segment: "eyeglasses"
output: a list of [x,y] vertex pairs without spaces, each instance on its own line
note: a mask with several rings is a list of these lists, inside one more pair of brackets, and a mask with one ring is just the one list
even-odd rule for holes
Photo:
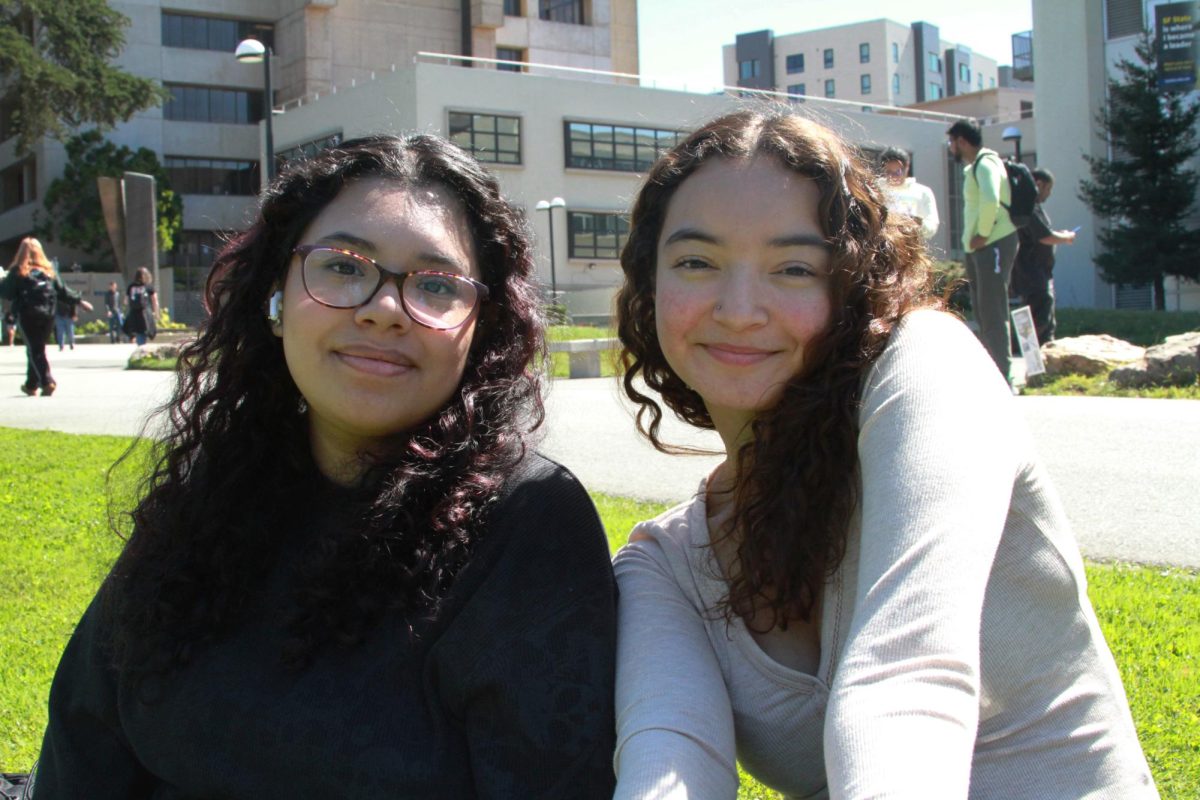
[[348,250],[310,245],[295,247],[293,253],[302,259],[302,279],[305,290],[313,300],[328,307],[347,309],[360,307],[368,304],[389,279],[397,283],[403,308],[413,321],[425,327],[437,330],[449,330],[463,325],[475,315],[480,303],[489,299],[489,290],[485,284],[463,276],[444,272],[424,270],[400,273],[383,269],[377,262]]

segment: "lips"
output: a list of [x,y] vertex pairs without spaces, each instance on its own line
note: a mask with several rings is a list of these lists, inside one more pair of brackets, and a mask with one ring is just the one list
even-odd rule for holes
[[701,345],[704,350],[711,358],[720,363],[730,366],[752,366],[758,364],[774,355],[779,351],[720,343],[710,343]]
[[414,369],[416,365],[410,358],[402,353],[359,345],[335,349],[334,354],[339,361],[351,369],[364,374],[382,377],[392,377],[404,374]]

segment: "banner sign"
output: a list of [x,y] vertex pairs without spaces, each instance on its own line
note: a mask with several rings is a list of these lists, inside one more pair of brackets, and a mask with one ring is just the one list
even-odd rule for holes
[[1158,88],[1165,91],[1190,91],[1195,88],[1197,77],[1197,13],[1200,2],[1192,1],[1161,4],[1155,7],[1156,27],[1156,38],[1155,42],[1158,74]]

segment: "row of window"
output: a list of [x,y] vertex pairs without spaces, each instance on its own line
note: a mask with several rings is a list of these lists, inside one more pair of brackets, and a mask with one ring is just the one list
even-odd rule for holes
[[[788,74],[797,74],[805,72],[805,56],[802,52],[785,56],[785,69]],[[833,69],[835,62],[834,48],[825,48],[822,53],[823,59],[823,67]],[[859,48],[859,63],[870,63],[871,59],[870,43],[860,43]],[[900,57],[899,43],[892,42],[891,47],[892,59],[893,63],[899,63]]]
[[163,11],[161,17],[163,46],[218,51],[232,53],[240,41],[247,38],[256,38],[269,48],[274,46],[274,26],[270,23],[225,19]]
[[176,156],[165,156],[164,167],[174,192],[185,194],[218,195],[255,195],[260,188],[259,161],[203,158]]
[[[860,90],[862,95],[869,95],[872,90],[871,74],[861,74],[860,79]],[[807,95],[807,86],[804,82],[797,84],[791,84],[787,86],[787,93],[794,95]],[[836,98],[836,87],[834,79],[825,79],[824,84],[824,97],[829,98]],[[893,75],[893,89],[895,93],[899,94],[899,75]]]
[[[538,0],[538,18],[543,20],[576,24],[584,24],[584,0]],[[524,16],[522,0],[503,0],[504,14],[508,16]]]
[[171,94],[163,106],[163,119],[177,121],[225,123],[230,124],[257,124],[263,117],[263,91],[164,83],[164,88]]

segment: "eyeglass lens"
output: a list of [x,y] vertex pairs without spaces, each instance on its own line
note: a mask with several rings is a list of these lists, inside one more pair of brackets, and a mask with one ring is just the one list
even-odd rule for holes
[[[384,273],[388,278],[399,281],[403,306],[410,317],[420,324],[437,329],[457,328],[470,317],[479,299],[479,292],[470,281],[453,275],[431,271],[418,271],[409,273]],[[303,260],[303,277],[306,290],[313,299],[328,306],[339,308],[354,308],[366,304],[381,284],[380,278],[381,270],[369,260],[337,250],[320,248],[308,251]]]

